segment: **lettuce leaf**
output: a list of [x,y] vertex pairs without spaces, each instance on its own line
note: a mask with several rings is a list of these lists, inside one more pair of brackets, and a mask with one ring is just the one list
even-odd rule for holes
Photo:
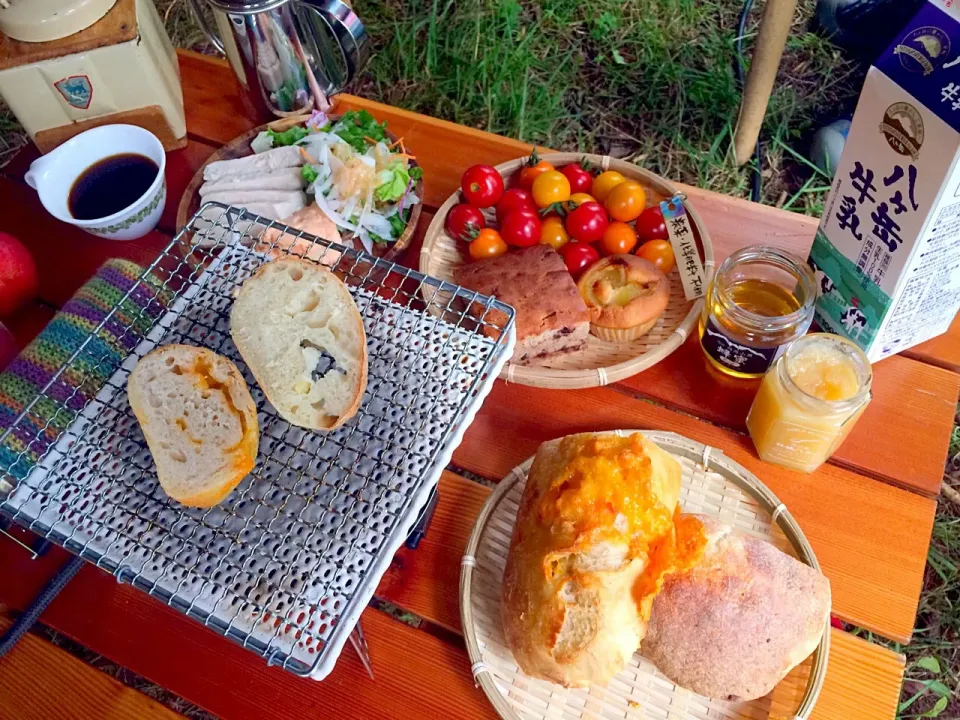
[[364,153],[367,147],[366,137],[376,141],[386,141],[387,137],[386,130],[386,122],[378,123],[368,111],[363,110],[359,111],[347,111],[332,128],[333,132],[359,152]]
[[298,125],[292,127],[285,131],[281,132],[277,132],[269,128],[267,132],[273,140],[273,147],[287,146],[292,145],[307,136],[308,130],[304,127]]
[[382,184],[375,189],[374,194],[377,201],[384,203],[398,200],[404,195],[410,181],[410,175],[402,160],[391,164],[385,171],[380,174],[383,180]]

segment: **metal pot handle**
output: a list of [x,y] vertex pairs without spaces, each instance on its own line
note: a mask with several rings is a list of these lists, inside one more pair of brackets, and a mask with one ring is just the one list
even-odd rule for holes
[[359,18],[347,4],[341,0],[299,0],[298,5],[318,16],[330,30],[339,46],[347,68],[347,74],[343,81],[338,83],[330,81],[327,90],[328,94],[334,94],[341,91],[356,75],[359,69],[363,67],[369,56],[369,40],[365,29]]
[[223,43],[214,29],[209,24],[199,4],[202,0],[188,0],[188,4],[191,8],[200,28],[208,40],[220,53],[226,55]]

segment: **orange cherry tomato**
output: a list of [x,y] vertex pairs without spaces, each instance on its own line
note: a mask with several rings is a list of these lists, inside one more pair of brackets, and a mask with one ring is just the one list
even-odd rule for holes
[[631,226],[623,222],[616,221],[609,224],[600,241],[600,248],[605,255],[622,254],[630,253],[638,243],[637,234]]
[[546,244],[556,250],[569,242],[569,235],[565,229],[563,219],[555,215],[546,217],[542,222],[540,244]]
[[645,208],[646,196],[644,189],[639,183],[627,180],[614,187],[606,198],[605,206],[612,220],[624,222],[629,222],[637,219]]
[[656,266],[665,274],[669,274],[675,265],[675,256],[670,242],[665,240],[652,240],[642,244],[636,253],[636,255],[647,260]]
[[[521,171],[519,175],[519,187],[529,190],[532,188],[533,183],[537,177],[544,173],[554,170],[554,166],[549,162],[541,160],[537,160],[534,164],[526,165]],[[535,155],[530,158],[533,159]]]
[[469,243],[469,255],[474,260],[497,257],[506,253],[508,249],[507,245],[500,235],[496,230],[489,228],[485,228],[480,231],[476,238]]
[[570,183],[566,176],[555,170],[550,170],[539,175],[534,181],[531,190],[535,204],[541,208],[545,208],[553,204],[567,201],[570,197]]
[[587,202],[597,202],[597,200],[591,195],[587,193],[572,193],[569,198],[569,202],[574,203],[578,206]]
[[603,204],[607,197],[615,186],[627,180],[622,174],[616,171],[605,171],[596,177],[593,182],[591,194],[599,203]]

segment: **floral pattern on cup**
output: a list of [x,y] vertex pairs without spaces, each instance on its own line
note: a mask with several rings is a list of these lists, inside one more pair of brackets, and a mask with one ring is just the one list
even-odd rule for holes
[[166,184],[164,180],[157,192],[147,205],[132,215],[117,223],[101,227],[93,227],[85,228],[88,232],[107,237],[120,231],[130,228],[137,223],[142,221],[155,211],[162,203],[166,196]]

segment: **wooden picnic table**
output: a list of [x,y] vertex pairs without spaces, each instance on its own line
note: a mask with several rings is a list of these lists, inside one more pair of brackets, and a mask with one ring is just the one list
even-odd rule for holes
[[[112,661],[224,718],[342,717],[353,718],[495,717],[492,707],[472,680],[458,609],[460,558],[475,518],[490,489],[461,475],[467,472],[497,481],[545,440],[573,432],[619,428],[671,430],[718,448],[761,478],[790,509],[808,537],[833,588],[833,613],[841,620],[898,642],[910,642],[960,381],[960,324],[947,334],[875,365],[874,400],[838,454],[817,472],[806,476],[758,460],[743,426],[752,392],[719,385],[707,376],[695,338],[655,367],[616,385],[580,391],[541,390],[497,381],[440,482],[440,504],[420,548],[398,552],[375,595],[423,618],[416,628],[369,607],[362,617],[377,680],[369,679],[355,653],[346,648],[333,672],[323,683],[297,678],[94,567],[86,566],[40,618],[45,625]],[[168,201],[159,228],[144,238],[126,243],[101,240],[50,218],[21,177],[36,151],[24,150],[0,176],[0,229],[15,234],[30,247],[40,267],[40,299],[6,322],[25,345],[107,258],[117,256],[148,264],[170,240],[179,196],[196,170],[217,147],[257,124],[244,114],[231,71],[223,61],[181,51],[180,60],[190,142],[167,158]],[[171,711],[34,635],[0,662],[0,717],[176,717]],[[343,94],[334,110],[366,108],[404,140],[425,170],[425,206],[416,241],[402,261],[416,267],[420,240],[437,207],[457,188],[462,169],[477,162],[494,164],[529,153],[530,145]],[[813,716],[821,720],[887,720],[895,716],[904,670],[903,656],[841,630],[833,629],[827,679]],[[685,189],[709,228],[719,262],[737,248],[762,241],[805,255],[812,241],[817,220],[690,187]],[[7,538],[0,538],[0,607],[23,608],[67,558],[59,547],[36,560]]]

